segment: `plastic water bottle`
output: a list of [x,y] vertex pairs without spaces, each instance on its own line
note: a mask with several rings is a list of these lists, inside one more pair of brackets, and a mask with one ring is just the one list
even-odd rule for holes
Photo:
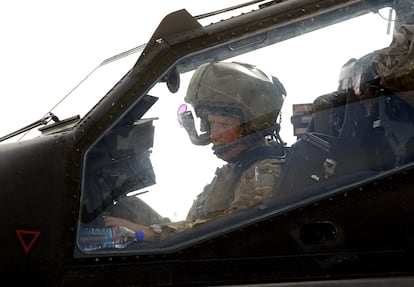
[[135,232],[125,227],[106,227],[102,228],[81,228],[79,235],[79,244],[82,250],[86,251],[90,251],[100,249],[115,249],[113,248],[121,249],[126,247],[132,243],[132,242],[143,241],[144,237],[143,231],[139,231]]

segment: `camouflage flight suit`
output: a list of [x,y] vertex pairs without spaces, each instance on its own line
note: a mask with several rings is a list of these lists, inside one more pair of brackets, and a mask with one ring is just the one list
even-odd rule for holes
[[413,45],[414,39],[414,24],[403,24],[397,33],[395,33],[393,40],[389,47],[385,48],[378,53],[373,60],[373,62],[381,78],[380,85],[395,93],[412,106],[414,106],[414,96],[412,91],[414,90],[414,49]]
[[282,168],[282,163],[286,160],[281,157],[275,157],[257,161],[247,166],[243,166],[243,164],[228,164],[216,170],[215,176],[211,183],[205,187],[202,193],[198,195],[189,212],[185,221],[167,224],[165,225],[177,231],[186,230],[196,225],[207,221],[230,213],[239,211],[261,204],[265,204],[275,199],[275,188],[278,182]]

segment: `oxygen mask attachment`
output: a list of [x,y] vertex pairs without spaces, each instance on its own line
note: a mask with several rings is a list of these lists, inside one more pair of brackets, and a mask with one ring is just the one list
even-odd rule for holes
[[184,128],[188,134],[192,143],[196,145],[207,145],[211,143],[210,136],[208,132],[203,133],[199,135],[196,129],[195,125],[195,121],[192,112],[189,110],[187,110],[187,106],[186,104],[182,104],[179,108],[177,112],[177,117],[178,121],[180,124],[180,126]]

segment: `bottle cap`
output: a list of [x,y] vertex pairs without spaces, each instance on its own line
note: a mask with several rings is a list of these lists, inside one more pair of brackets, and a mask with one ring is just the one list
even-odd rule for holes
[[135,234],[137,240],[139,241],[143,241],[144,239],[144,231],[142,230],[138,230],[140,231],[136,231]]

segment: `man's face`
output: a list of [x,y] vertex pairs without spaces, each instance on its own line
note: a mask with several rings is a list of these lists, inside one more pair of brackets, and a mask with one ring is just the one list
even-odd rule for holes
[[217,154],[217,158],[218,157],[224,160],[230,159],[238,155],[241,151],[245,149],[245,146],[240,143],[237,143],[242,137],[241,133],[240,122],[239,118],[232,116],[228,116],[209,114],[208,119],[210,126],[210,135],[212,142],[214,146],[224,146],[230,144],[234,144],[230,149],[221,154]]

